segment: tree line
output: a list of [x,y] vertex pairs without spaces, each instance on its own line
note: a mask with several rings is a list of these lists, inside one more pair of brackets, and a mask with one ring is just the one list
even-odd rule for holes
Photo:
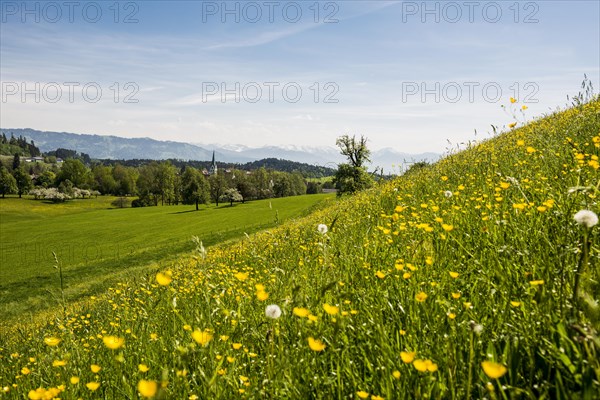
[[11,134],[10,140],[8,139],[5,133],[0,133],[0,155],[11,155],[18,154],[24,156],[36,157],[41,155],[40,149],[35,145],[34,141],[27,142],[26,138],[20,135],[18,138]]
[[[90,158],[65,149],[59,149],[52,154],[75,157],[66,159],[59,168],[57,164],[33,163],[27,171],[20,163],[19,153],[14,154],[12,168],[0,165],[0,194],[18,193],[19,197],[34,187],[41,189],[54,188],[67,196],[58,196],[55,191],[50,191],[53,200],[71,198],[83,190],[92,190],[94,194],[100,193],[121,196],[117,206],[128,206],[126,197],[138,196],[130,205],[136,207],[179,204],[195,204],[196,208],[211,201],[218,205],[222,202],[244,202],[248,200],[290,196],[320,192],[322,186],[314,182],[306,182],[304,176],[298,171],[290,172],[278,171],[261,167],[252,171],[232,168],[211,175],[192,165],[208,166],[208,162],[162,161],[147,161],[133,160],[133,166],[114,161],[102,163],[96,162],[90,167],[83,162]],[[339,164],[332,182],[339,195],[350,194],[369,188],[375,183],[372,175],[367,172],[365,165],[369,161],[370,151],[367,146],[367,138],[345,135],[337,139],[336,144],[349,162]],[[285,160],[268,159],[264,162],[280,162],[285,166]],[[29,146],[28,142],[12,137],[19,143]]]
[[[320,178],[333,176],[337,169],[316,165],[275,158],[266,158],[264,159],[243,163],[219,162],[219,168],[226,169],[235,169],[247,171],[253,171],[263,167],[268,170],[272,170],[291,173],[298,172],[305,178]],[[209,169],[211,161],[182,160],[176,159],[166,159],[172,164],[179,169],[183,170],[186,166],[190,166],[200,170]],[[119,164],[125,166],[136,167],[140,167],[154,161],[149,159],[139,159],[121,160],[103,159],[96,162],[106,165],[114,165]],[[79,157],[62,157],[63,159],[70,158],[79,158],[83,160],[84,154]]]
[[[204,171],[188,165],[178,168],[169,161],[151,161],[138,167],[125,166],[118,163],[107,165],[98,163],[88,166],[81,159],[69,158],[60,164],[32,163],[25,163],[15,154],[12,165],[0,165],[0,193],[3,197],[7,194],[18,193],[20,197],[35,188],[40,189],[56,188],[59,193],[64,193],[72,197],[76,190],[88,190],[123,197],[137,196],[131,206],[148,206],[186,204],[203,204],[214,201],[217,205],[223,202],[243,202],[251,200],[307,194],[307,184],[302,174],[298,172],[291,173],[272,170],[262,167],[252,171],[247,171],[236,169],[219,170],[217,174],[207,176]],[[320,191],[310,185],[310,192],[315,193]],[[127,201],[121,201],[120,205],[128,205]]]

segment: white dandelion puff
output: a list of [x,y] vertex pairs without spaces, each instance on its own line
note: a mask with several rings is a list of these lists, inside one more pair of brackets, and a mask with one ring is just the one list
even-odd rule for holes
[[476,321],[471,320],[470,322],[470,326],[474,333],[478,335],[479,336],[483,331],[483,327],[482,325],[475,322]]
[[274,304],[272,304],[267,306],[265,310],[265,314],[268,318],[277,319],[281,316],[282,312],[279,306]]
[[573,218],[578,224],[583,225],[588,228],[591,228],[597,224],[598,224],[598,217],[593,211],[589,210],[580,210],[575,214]]
[[453,195],[454,194],[450,191],[448,190],[444,192],[444,196],[447,198],[451,198]]
[[511,183],[518,186],[519,184],[518,180],[517,179],[513,177],[507,176],[506,179],[507,180]]
[[323,224],[319,224],[317,228],[319,232],[323,235],[324,235],[328,232],[328,228],[327,225]]

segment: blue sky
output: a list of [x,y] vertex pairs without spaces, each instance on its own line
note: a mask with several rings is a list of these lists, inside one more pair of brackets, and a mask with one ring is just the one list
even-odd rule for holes
[[[520,102],[512,106],[519,122],[539,116],[567,103],[566,95],[576,94],[585,73],[598,89],[600,82],[600,1],[439,1],[311,1],[203,2],[199,1],[75,2],[71,9],[63,2],[40,2],[2,1],[0,33],[1,127],[89,133],[202,143],[241,144],[249,146],[280,145],[334,146],[336,137],[346,133],[367,135],[373,149],[388,147],[407,152],[443,151],[447,148],[476,138],[486,138],[492,124],[502,127],[516,120],[501,104],[510,108],[509,97],[516,96]],[[521,104],[529,108],[521,114]]]

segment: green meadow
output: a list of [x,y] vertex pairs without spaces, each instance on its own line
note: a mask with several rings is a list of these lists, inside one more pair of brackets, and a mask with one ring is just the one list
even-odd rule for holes
[[[0,334],[0,388],[5,399],[340,399],[566,399],[598,399],[600,391],[600,233],[598,222],[600,187],[600,99],[591,102],[540,118],[470,146],[437,162],[362,192],[319,207],[305,217],[286,221],[273,228],[209,247],[205,253],[193,250],[188,240],[192,234],[211,239],[210,233],[260,220],[272,224],[278,209],[280,220],[291,217],[294,201],[297,215],[310,206],[306,197],[267,201],[186,214],[186,207],[163,207],[140,210],[98,210],[49,216],[43,212],[9,216],[3,224],[2,239],[17,235],[23,243],[34,238],[45,241],[119,244],[127,249],[117,257],[86,267],[85,260],[66,268],[67,282],[87,272],[97,278],[128,268],[132,273],[99,294],[74,304],[68,295],[64,305],[31,322],[21,320]],[[51,258],[42,263],[16,264],[2,274],[14,282],[16,299],[39,284],[33,271],[45,270],[49,281],[56,278]],[[134,267],[155,261],[155,267],[133,274]],[[190,252],[175,259],[159,259],[181,251]]]
[[53,252],[62,268],[65,295],[71,301],[103,290],[117,279],[156,266],[158,262],[174,258],[195,248],[191,236],[197,236],[206,247],[252,232],[274,226],[290,218],[302,216],[332,195],[308,195],[250,202],[243,204],[202,206],[198,212],[193,205],[164,206],[143,208],[112,208],[111,203],[115,198],[107,196],[89,199],[82,199],[56,204],[24,198],[10,197],[0,200],[0,265],[0,313],[7,319],[56,305],[60,297],[60,280]]

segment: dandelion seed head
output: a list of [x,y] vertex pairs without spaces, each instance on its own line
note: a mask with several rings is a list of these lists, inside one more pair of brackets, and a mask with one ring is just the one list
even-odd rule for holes
[[274,304],[272,304],[267,306],[265,310],[265,314],[268,318],[277,319],[281,316],[282,312],[279,306]]
[[327,233],[328,232],[328,228],[327,225],[323,224],[319,224],[317,228],[318,231],[323,235]]
[[598,224],[598,217],[593,211],[589,210],[581,210],[575,214],[573,218],[578,224],[583,225],[588,228],[592,228],[594,226]]

